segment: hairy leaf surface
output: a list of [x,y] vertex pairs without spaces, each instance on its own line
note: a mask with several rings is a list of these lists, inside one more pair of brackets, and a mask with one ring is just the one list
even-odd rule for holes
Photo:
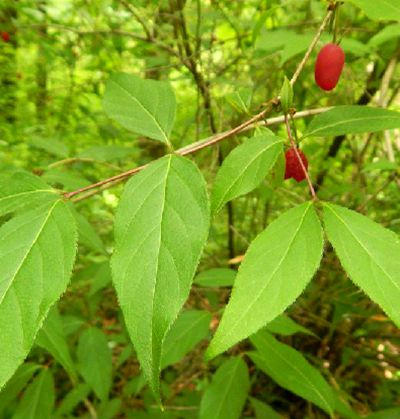
[[60,297],[65,290],[69,281],[75,256],[77,235],[74,220],[67,206],[61,201],[57,201],[46,208],[25,213],[12,219],[0,228],[0,328],[1,332],[0,347],[0,389],[4,385],[27,355],[41,326],[50,308]]
[[390,318],[400,327],[400,239],[396,234],[358,213],[337,205],[324,204],[324,222],[329,241],[331,242],[340,260],[343,267],[353,281],[357,285],[375,302],[380,305]]
[[16,211],[32,209],[42,205],[59,199],[59,195],[48,185],[37,176],[35,176],[27,172],[19,171],[18,172],[2,174],[0,176],[0,216]]
[[143,371],[155,394],[159,396],[159,377],[162,345],[167,332],[175,320],[181,308],[188,296],[193,277],[208,233],[209,223],[209,212],[206,188],[202,175],[194,164],[186,158],[170,155],[150,164],[144,171],[127,182],[116,217],[115,230],[116,247],[112,260],[113,279],[130,336],[135,347]]
[[236,147],[225,159],[216,177],[211,196],[211,208],[213,213],[218,212],[224,204],[237,197],[245,194],[256,188],[266,176],[273,166],[282,150],[283,140],[270,134],[262,134],[246,140],[243,144]]
[[305,203],[286,212],[268,226],[251,244],[247,251],[235,281],[231,297],[223,315],[221,322],[207,352],[208,357],[213,357],[224,351],[234,344],[254,333],[284,311],[299,296],[314,274],[320,263],[323,247],[322,228],[312,203]]

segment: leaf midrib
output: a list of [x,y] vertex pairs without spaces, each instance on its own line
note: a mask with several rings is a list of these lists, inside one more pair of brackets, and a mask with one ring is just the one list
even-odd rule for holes
[[37,193],[42,193],[47,192],[50,194],[57,195],[53,190],[49,189],[37,189],[37,190],[21,192],[19,193],[8,195],[1,197],[0,198],[0,203],[9,199],[20,197],[26,195]]
[[259,152],[250,160],[248,162],[245,166],[242,167],[242,169],[231,184],[231,185],[221,197],[217,203],[213,212],[216,212],[220,210],[222,206],[226,196],[230,195],[229,194],[232,190],[237,184],[240,178],[245,172],[249,167],[251,165],[259,158],[259,156],[266,152],[271,148],[279,144],[281,144],[284,142],[281,140],[268,145]]
[[306,132],[304,136],[302,137],[305,138],[314,135],[319,132],[322,131],[335,127],[345,125],[349,123],[361,121],[366,120],[370,121],[373,120],[392,119],[396,117],[395,116],[383,115],[381,116],[369,117],[367,116],[350,119],[334,123],[329,124],[322,127],[309,132]]
[[303,224],[305,218],[312,204],[309,203],[299,223],[299,225],[294,234],[292,239],[289,244],[284,254],[279,262],[276,267],[271,274],[269,280],[261,289],[257,296],[249,306],[247,306],[245,311],[243,311],[240,317],[231,327],[229,332],[225,334],[224,338],[225,342],[227,336],[231,336],[234,330],[240,322],[248,313],[264,292],[267,287],[287,256]]
[[[347,223],[343,219],[330,205],[325,204],[325,205],[337,218],[346,228],[347,230],[355,240],[365,252],[373,263],[383,272],[395,288],[399,290],[400,292],[400,286],[394,282],[390,274],[374,259],[372,254],[369,251],[357,237],[349,227]],[[381,291],[386,301],[388,302],[388,301],[384,293]],[[391,306],[393,305],[391,304],[387,304]],[[378,286],[380,285],[378,282]]]
[[45,371],[41,373],[40,380],[36,393],[37,397],[35,397],[33,402],[33,406],[30,410],[35,413],[34,414],[33,417],[36,417],[37,410],[38,404],[42,391],[43,385],[44,387],[45,376],[46,372]]
[[112,82],[118,87],[122,90],[138,104],[150,118],[150,119],[154,121],[156,125],[163,137],[163,138],[168,145],[169,142],[166,133],[158,121],[155,117],[142,103],[123,86],[119,84],[115,81],[111,79],[111,83]]
[[317,387],[314,386],[314,385],[306,375],[299,369],[298,369],[296,365],[290,362],[277,351],[267,342],[263,339],[265,345],[269,347],[269,349],[273,352],[285,363],[291,367],[296,371],[308,382],[310,386],[323,402],[327,408],[328,412],[332,412],[330,405],[325,398],[320,392]]
[[219,405],[217,410],[218,414],[214,417],[219,418],[219,414],[221,412],[225,399],[226,399],[233,382],[233,380],[240,365],[240,363],[241,362],[237,361],[235,367],[232,371],[228,384],[222,389],[225,390],[223,393],[222,397],[220,399],[221,403]]
[[[160,352],[159,361],[160,361],[156,367],[158,369],[154,372],[154,352],[157,348],[154,347],[154,329],[153,325],[154,321],[154,304],[158,281],[157,281],[160,262],[160,251],[162,243],[163,226],[167,191],[168,176],[171,168],[172,157],[171,154],[168,158],[167,166],[165,171],[164,182],[164,192],[161,211],[160,210],[161,219],[159,233],[159,240],[158,247],[156,268],[155,275],[155,283],[153,288],[153,292],[151,302],[151,316],[150,320],[151,338],[151,349],[152,383],[152,387],[155,386],[155,391],[157,388],[157,394],[159,385],[158,384],[156,379],[155,381],[154,373],[159,374],[161,361],[161,350]],[[163,339],[163,341],[165,337],[165,333]]]

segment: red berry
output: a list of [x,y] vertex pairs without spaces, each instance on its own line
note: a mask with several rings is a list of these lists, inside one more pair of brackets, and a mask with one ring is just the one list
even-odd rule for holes
[[322,48],[317,57],[315,68],[315,80],[319,87],[324,90],[329,91],[335,88],[339,80],[345,61],[345,54],[342,48],[335,44],[329,43]]
[[[296,150],[292,147],[286,151],[285,156],[286,163],[285,170],[285,179],[294,178],[298,182],[300,182],[306,178],[306,175],[300,162],[297,156]],[[308,162],[306,157],[300,149],[296,149],[301,159],[306,170],[308,169]]]
[[2,38],[4,42],[10,42],[10,34],[8,32],[4,31],[2,32],[1,33],[1,38]]

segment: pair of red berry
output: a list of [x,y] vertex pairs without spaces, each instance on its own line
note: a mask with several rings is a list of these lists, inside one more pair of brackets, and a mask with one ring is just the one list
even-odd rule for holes
[[[345,61],[345,54],[341,47],[333,43],[329,43],[322,48],[318,55],[315,67],[315,80],[318,86],[325,91],[329,91],[335,88],[339,80]],[[300,149],[295,150],[293,147],[286,151],[285,156],[286,163],[285,172],[285,179],[294,178],[298,183],[307,177],[304,168],[307,172],[308,166],[308,162],[306,157]],[[303,162],[304,170],[299,160],[297,153]]]

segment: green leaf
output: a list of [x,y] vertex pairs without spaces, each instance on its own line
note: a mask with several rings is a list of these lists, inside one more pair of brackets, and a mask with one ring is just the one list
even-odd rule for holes
[[257,399],[251,397],[250,400],[255,413],[255,418],[258,419],[282,419],[282,417],[273,409],[268,405],[264,403]]
[[293,32],[293,38],[289,40],[284,40],[284,47],[281,52],[281,56],[280,65],[281,67],[288,61],[296,56],[305,52],[310,44],[313,38],[313,34],[302,34]]
[[4,412],[6,408],[11,401],[16,398],[30,380],[35,372],[40,369],[39,365],[32,363],[27,362],[22,364],[0,393],[0,412]]
[[213,187],[211,198],[211,203],[212,213],[216,213],[228,202],[237,197],[245,194],[256,188],[266,176],[273,166],[282,150],[283,140],[277,137],[265,134],[262,134],[248,139],[242,144],[235,148],[225,159],[216,177]]
[[91,387],[99,399],[106,400],[108,397],[112,382],[112,361],[111,352],[108,346],[108,342],[104,334],[99,330],[93,327],[91,327],[82,332],[79,339],[77,354],[80,374]]
[[223,315],[221,322],[207,352],[207,356],[211,358],[224,351],[236,343],[254,333],[283,312],[302,292],[313,276],[320,263],[323,247],[323,237],[322,230],[319,220],[312,204],[308,202],[292,209],[282,215],[267,227],[251,244],[247,251],[236,278],[231,297]]
[[95,146],[87,148],[76,156],[80,158],[85,158],[92,159],[97,161],[108,162],[125,159],[129,156],[133,157],[138,150],[130,146],[129,148],[115,145],[108,145],[104,146]]
[[79,236],[79,242],[81,243],[90,249],[100,253],[105,253],[104,245],[100,237],[97,232],[94,228],[85,217],[74,210],[74,214],[77,224]]
[[121,73],[113,75],[107,83],[103,102],[104,108],[109,117],[118,122],[126,128],[138,134],[169,144],[169,137],[174,123],[176,108],[176,103],[174,93],[172,89],[168,83],[162,81],[141,79],[133,75]]
[[352,3],[361,9],[365,13],[367,17],[373,20],[395,20],[400,21],[400,4],[398,0],[381,0],[378,2],[375,0],[345,0]]
[[237,111],[249,113],[249,110],[251,103],[253,92],[253,87],[244,87],[246,88],[239,89],[230,94],[226,95],[227,100]]
[[302,354],[289,346],[279,342],[271,335],[267,331],[262,331],[251,337],[251,340],[257,349],[257,352],[250,352],[248,355],[256,365],[259,368],[268,375],[282,387],[313,403],[330,414],[332,414],[335,407],[334,393],[319,371],[308,362]]
[[384,171],[388,170],[389,171],[395,171],[398,169],[398,165],[394,162],[388,161],[390,160],[381,159],[381,160],[366,164],[362,171],[365,172],[376,170],[380,170]]
[[68,190],[73,190],[81,188],[90,185],[90,182],[78,172],[70,169],[68,170],[62,170],[56,167],[48,170],[41,177],[48,183],[57,187],[61,186]]
[[4,215],[11,212],[31,209],[39,206],[59,199],[59,195],[48,185],[38,177],[26,172],[19,171],[9,174],[0,174],[0,216]]
[[46,319],[42,328],[38,334],[35,343],[50,353],[63,367],[73,379],[77,378],[76,370],[70,354],[69,348],[65,338],[62,320],[55,305],[50,311]]
[[37,377],[33,381],[27,389],[13,416],[13,419],[38,419],[51,418],[55,401],[54,380],[51,371],[47,369],[43,369]]
[[[340,45],[344,51],[346,55],[346,56],[353,55],[357,57],[366,55],[371,53],[371,51],[368,45],[353,38],[347,38],[345,37],[341,39]],[[330,42],[331,35],[327,34],[326,41],[326,43]]]
[[291,84],[287,77],[285,76],[283,84],[281,90],[280,95],[280,99],[282,110],[284,114],[287,114],[292,106],[293,100],[293,89]]
[[370,39],[368,43],[368,46],[375,48],[392,40],[400,37],[400,24],[391,24],[393,25],[388,25],[386,26],[379,32]]
[[302,333],[310,335],[315,336],[315,334],[302,326],[289,317],[284,315],[280,315],[274,319],[274,320],[267,324],[266,328],[269,332],[279,334],[285,336],[289,336],[298,333]]
[[181,313],[166,336],[163,348],[161,364],[162,369],[179,361],[189,352],[202,340],[208,336],[211,319],[211,314],[205,311],[189,310]]
[[72,315],[64,315],[63,317],[62,315],[63,328],[65,336],[68,336],[78,331],[85,323],[83,319],[79,317]]
[[92,277],[92,282],[88,296],[92,296],[109,285],[111,281],[111,272],[109,260],[98,265],[96,270]]
[[48,153],[61,158],[67,158],[69,154],[69,150],[67,146],[62,142],[54,138],[33,137],[29,140],[29,144],[37,148],[48,152]]
[[128,182],[124,190],[116,216],[115,229],[116,246],[111,263],[114,283],[130,336],[135,348],[145,376],[155,395],[159,399],[159,377],[162,345],[167,332],[175,320],[181,308],[188,296],[193,277],[208,233],[209,223],[209,209],[205,182],[197,167],[188,159],[170,154],[154,162]]
[[66,415],[72,412],[75,407],[87,397],[90,391],[90,386],[85,383],[80,383],[74,387],[71,391],[66,394],[56,411],[56,415],[57,417]]
[[380,305],[390,318],[400,327],[400,239],[396,234],[358,213],[336,205],[324,203],[324,222],[329,241],[331,242],[338,256],[343,267],[354,283],[358,286],[375,302]]
[[[340,417],[344,419],[361,419],[361,418],[358,414],[354,412],[347,402],[343,401],[340,395],[337,390],[332,394],[334,395],[335,403],[335,411],[340,414]],[[349,396],[347,396],[348,400]]]
[[232,358],[222,364],[213,376],[211,384],[207,387],[201,401],[199,419],[239,419],[241,415],[247,396],[250,386],[248,371],[245,362],[240,358]]
[[269,30],[264,33],[258,38],[255,46],[256,50],[261,50],[268,54],[270,54],[276,51],[280,51],[281,58],[280,65],[281,66],[290,59],[306,51],[313,37],[313,34],[301,34],[292,30],[290,31],[286,30],[279,29],[275,30]]
[[225,268],[214,268],[202,272],[197,275],[194,280],[194,284],[204,287],[229,287],[233,286],[233,285],[237,272],[231,269]]
[[122,401],[119,399],[113,398],[115,399],[105,401],[100,404],[98,411],[98,419],[113,419],[117,417],[122,405]]
[[400,419],[400,408],[394,408],[392,409],[387,409],[375,412],[367,416],[366,419]]
[[361,106],[338,106],[316,116],[308,126],[303,138],[313,136],[333,136],[349,134],[353,134],[369,132],[368,133],[391,129],[400,128],[400,112],[391,111],[386,109]]
[[2,335],[0,342],[0,389],[4,385],[27,355],[41,326],[50,308],[60,297],[65,290],[70,278],[76,251],[76,227],[70,211],[62,201],[57,201],[47,208],[25,213],[5,223],[0,229],[0,328]]

